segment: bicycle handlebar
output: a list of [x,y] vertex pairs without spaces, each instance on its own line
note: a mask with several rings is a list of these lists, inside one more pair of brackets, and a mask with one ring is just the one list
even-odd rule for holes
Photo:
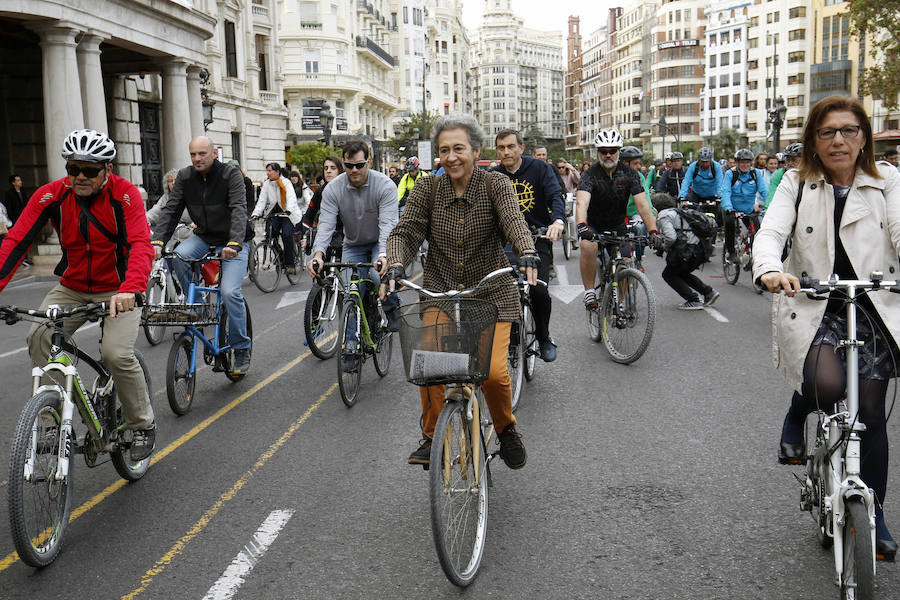
[[610,232],[598,232],[600,233],[595,233],[589,241],[593,241],[608,244],[615,244],[625,242],[629,242],[649,244],[649,236],[643,235],[628,234],[623,236]]
[[858,289],[875,291],[885,289],[893,293],[900,293],[900,281],[896,280],[884,280],[882,272],[874,271],[867,280],[842,280],[833,274],[828,280],[820,280],[806,276],[800,278],[800,292],[813,295],[818,295],[825,294],[838,289],[847,289],[851,287]]
[[401,279],[397,282],[406,287],[408,287],[429,297],[438,299],[443,298],[465,297],[472,296],[489,282],[494,279],[505,274],[511,274],[515,272],[514,267],[511,266],[498,269],[489,273],[482,278],[476,285],[471,288],[460,290],[451,290],[444,292],[435,292],[422,287],[407,279]]
[[55,305],[50,306],[45,310],[21,308],[11,305],[0,305],[0,319],[4,320],[8,325],[13,325],[27,316],[33,319],[47,319],[55,322],[82,316],[93,322],[105,317],[109,311],[109,305],[106,301],[98,303],[89,303],[85,305],[69,308],[65,308]]

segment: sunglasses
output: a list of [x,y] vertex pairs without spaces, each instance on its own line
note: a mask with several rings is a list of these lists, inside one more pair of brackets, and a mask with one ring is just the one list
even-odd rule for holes
[[360,170],[366,166],[367,161],[360,162],[344,162],[345,170],[351,170],[355,169]]
[[95,167],[80,167],[76,165],[67,164],[65,168],[69,176],[76,177],[82,172],[88,179],[97,177],[101,172],[105,172],[106,168],[105,166]]
[[618,151],[618,149],[598,149],[598,153],[605,156],[607,155],[611,156],[616,154]]

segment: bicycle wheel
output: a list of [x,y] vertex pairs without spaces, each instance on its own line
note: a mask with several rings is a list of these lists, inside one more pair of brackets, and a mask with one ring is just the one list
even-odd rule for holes
[[840,584],[842,600],[869,600],[874,598],[874,561],[872,541],[873,532],[869,525],[868,512],[864,503],[859,497],[853,497],[845,503],[845,521],[843,527],[843,568]]
[[281,264],[278,249],[269,241],[265,241],[256,247],[254,255],[254,273],[253,280],[258,289],[264,293],[268,293],[275,290],[279,282],[281,275]]
[[255,281],[256,269],[255,254],[257,245],[252,238],[248,243],[248,260],[247,271],[246,275],[251,281]]
[[312,288],[307,298],[304,311],[304,330],[308,346],[311,352],[317,357],[324,360],[333,356],[338,346],[338,337],[339,313],[342,302],[342,295],[331,286],[323,287],[314,282]]
[[[8,474],[8,506],[11,532],[17,553],[24,563],[33,567],[43,567],[53,562],[58,554],[68,524],[73,488],[73,453],[64,459],[58,456],[61,417],[60,398],[56,392],[44,391],[31,398],[21,413],[15,432],[10,456]],[[69,460],[68,477],[63,481],[53,480],[59,460]]]
[[341,310],[339,352],[337,364],[338,379],[340,392],[343,403],[349,408],[353,406],[357,398],[360,386],[363,357],[358,340],[354,343],[348,342],[348,334],[351,330],[351,321],[354,316],[358,326],[360,315],[359,306],[351,299],[344,302]]
[[394,338],[393,333],[388,331],[386,325],[382,328],[378,328],[374,334],[377,338],[374,354],[374,364],[376,372],[381,378],[388,374],[391,360]]
[[[158,306],[162,304],[166,301],[166,285],[164,280],[165,274],[155,275],[150,279],[147,291],[147,295],[145,305],[150,306]],[[165,334],[165,327],[144,323],[143,330],[148,343],[154,346],[162,342]]]
[[729,260],[728,255],[727,244],[723,243],[722,256],[722,261],[723,275],[726,282],[734,286],[738,280],[740,273],[740,264],[733,260]]
[[525,354],[524,355],[525,343],[525,336],[523,323],[521,321],[512,323],[509,346],[507,366],[511,382],[512,411],[517,409],[521,396],[524,378]]
[[571,247],[572,239],[569,237],[568,226],[566,225],[563,230],[561,240],[563,248],[563,253],[566,260],[569,260],[572,250],[572,245]]
[[524,337],[523,335],[524,347],[523,355],[524,363],[524,376],[527,381],[533,380],[537,356],[540,352],[539,344],[536,335],[536,326],[534,316],[529,304],[527,302],[523,307],[523,311]]
[[[602,338],[601,315],[599,307],[596,309],[586,310],[589,337],[595,342],[599,342]],[[601,287],[599,286],[595,288],[596,297],[602,299],[603,297],[603,291],[606,286]]]
[[444,407],[436,423],[431,451],[429,475],[432,532],[440,564],[448,579],[457,586],[468,586],[477,575],[486,539],[488,512],[488,487],[485,452],[482,445],[473,448],[470,425],[461,402],[452,401]]
[[[227,378],[233,382],[241,381],[246,375],[245,373],[237,374],[233,373],[234,355],[234,350],[230,348],[219,354],[217,358],[220,362],[221,367]],[[228,316],[225,304],[223,302],[218,335],[218,340],[217,344],[219,348],[224,348],[228,343],[227,339],[228,323]],[[246,327],[246,334],[250,341],[250,353],[252,361],[252,349],[253,339],[251,314],[246,299],[243,299]]]
[[[116,472],[124,479],[128,481],[136,481],[143,477],[150,465],[151,456],[139,461],[131,461],[130,456],[130,446],[117,444],[116,449],[111,452],[111,459]],[[125,433],[121,402],[114,388],[113,393],[109,399],[109,414],[114,416],[114,425],[121,436]],[[135,348],[135,356],[141,368],[147,389],[149,400],[152,408],[153,391],[150,373],[143,355]]]
[[616,272],[618,284],[618,304],[614,303],[613,286],[606,286],[600,305],[601,333],[603,342],[612,359],[616,362],[626,364],[636,361],[646,350],[651,340],[656,314],[656,298],[649,281],[644,273],[632,268],[625,268]]
[[191,373],[191,358],[194,344],[193,337],[185,335],[176,339],[171,348],[167,359],[166,376],[166,388],[169,405],[173,412],[178,415],[184,415],[190,411],[194,397],[194,392],[196,381],[196,370]]

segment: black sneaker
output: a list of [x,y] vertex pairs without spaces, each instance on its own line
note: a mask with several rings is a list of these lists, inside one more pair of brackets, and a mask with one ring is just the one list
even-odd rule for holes
[[704,294],[704,301],[703,306],[710,306],[720,297],[720,293],[716,290],[712,289],[709,294]]
[[393,308],[389,310],[385,310],[385,315],[387,319],[387,327],[388,331],[393,332],[399,331],[398,308]]
[[527,459],[527,453],[520,434],[517,431],[515,425],[510,424],[506,427],[503,432],[499,434],[498,438],[500,442],[500,456],[510,469],[520,469],[525,466]]
[[408,463],[426,466],[430,465],[430,456],[432,444],[432,439],[425,439],[420,441],[420,444],[418,448],[412,452],[408,459]]
[[234,359],[234,363],[232,367],[232,374],[237,375],[244,375],[248,373],[250,368],[250,349],[237,349],[233,351]]
[[355,355],[344,355],[342,358],[342,368],[343,372],[347,373],[351,373],[355,372],[359,370],[359,357]]
[[557,347],[550,336],[544,341],[539,341],[541,359],[545,362],[552,362],[556,360],[557,354]]
[[149,429],[133,431],[133,435],[130,452],[130,459],[135,462],[143,460],[150,456],[155,446],[156,427],[155,422]]

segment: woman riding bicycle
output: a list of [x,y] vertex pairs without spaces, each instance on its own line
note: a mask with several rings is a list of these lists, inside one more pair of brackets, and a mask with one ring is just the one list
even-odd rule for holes
[[[490,272],[510,265],[504,251],[505,239],[511,243],[526,271],[529,283],[535,284],[537,257],[531,235],[509,179],[503,176],[474,168],[486,133],[471,115],[455,113],[438,118],[432,129],[432,143],[448,176],[424,178],[414,187],[400,220],[389,236],[387,244],[387,258],[390,268],[385,278],[393,291],[396,280],[405,278],[403,266],[413,262],[424,239],[428,241],[429,251],[422,284],[428,289],[442,291],[472,287]],[[500,456],[509,467],[516,469],[525,466],[526,454],[511,407],[511,392],[507,361],[511,323],[520,319],[519,296],[512,275],[500,278],[501,286],[489,288],[477,296],[495,303],[499,310],[499,320],[495,330],[489,378],[481,385],[501,444]],[[443,386],[420,388],[422,407],[422,442],[409,458],[409,463],[426,465],[430,462],[431,440],[437,419],[443,406]]]
[[[868,278],[871,272],[898,273],[900,246],[900,176],[895,169],[875,167],[871,123],[858,99],[833,95],[818,102],[810,112],[803,134],[800,167],[785,174],[754,242],[754,278],[772,292],[786,292],[775,297],[774,339],[777,367],[796,390],[784,422],[779,451],[780,462],[801,463],[806,456],[804,425],[807,415],[818,407],[828,410],[843,397],[846,384],[844,350],[836,349],[847,336],[847,324],[841,295],[833,293],[828,302],[818,302],[794,293],[800,288],[797,273],[826,279],[832,272],[842,279]],[[862,450],[861,477],[876,492],[876,556],[892,561],[898,548],[886,526],[882,506],[886,491],[888,460],[885,402],[889,379],[896,376],[897,342],[900,338],[900,297],[893,294],[874,294],[861,296],[857,337],[865,344],[859,348],[859,418],[867,429],[861,434]],[[790,254],[782,266],[782,252],[788,239],[793,239]]]
[[[306,211],[301,220],[301,226],[308,230],[316,227],[321,205],[323,191],[328,183],[340,174],[344,172],[343,161],[336,156],[329,156],[323,162],[323,171],[324,181],[313,194]],[[334,257],[335,252],[339,253],[343,240],[343,227],[339,215],[336,226],[325,260],[330,262]],[[312,241],[307,242],[306,235],[301,241],[301,246],[309,255],[312,245]]]

